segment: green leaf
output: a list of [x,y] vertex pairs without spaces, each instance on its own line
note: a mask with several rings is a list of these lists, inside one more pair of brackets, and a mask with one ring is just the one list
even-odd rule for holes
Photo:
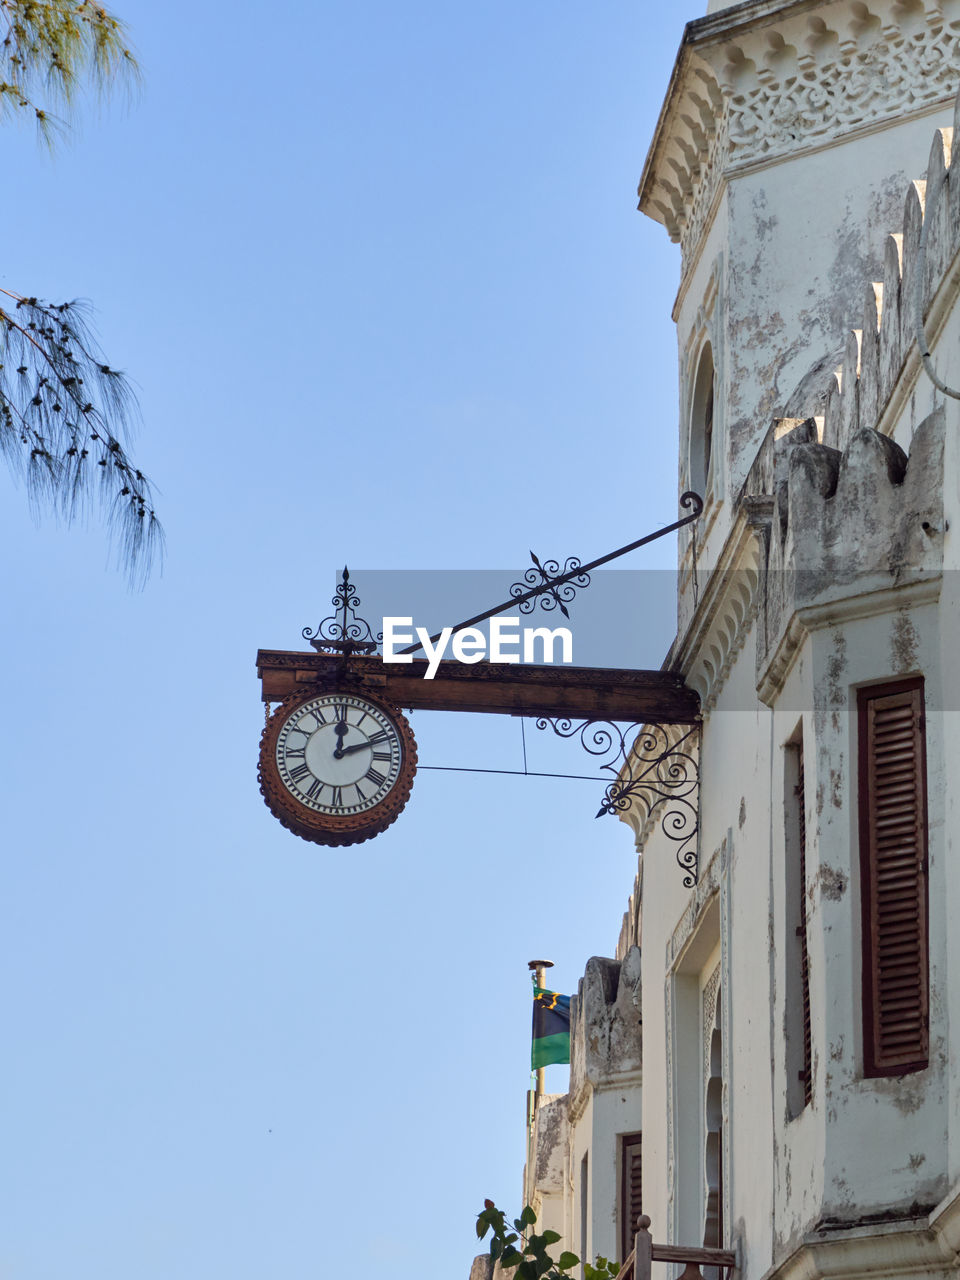
[[501,1256],[504,1246],[502,1240],[496,1237],[495,1236],[490,1245],[490,1256],[495,1260]]
[[531,1206],[528,1205],[524,1207],[521,1216],[520,1223],[524,1226],[536,1224],[537,1216]]
[[538,1280],[538,1274],[535,1262],[530,1260],[526,1260],[520,1263],[517,1273],[517,1280]]
[[579,1257],[575,1254],[569,1251],[563,1251],[560,1256],[557,1264],[560,1268],[565,1270],[579,1263]]
[[523,1254],[511,1246],[507,1246],[504,1250],[501,1260],[501,1266],[504,1268],[511,1268],[516,1266],[523,1261]]
[[489,1229],[489,1223],[486,1222],[483,1214],[477,1217],[476,1228],[476,1232],[478,1239],[482,1239]]
[[551,1245],[559,1242],[562,1238],[559,1232],[548,1230],[543,1232],[540,1238],[545,1245]]

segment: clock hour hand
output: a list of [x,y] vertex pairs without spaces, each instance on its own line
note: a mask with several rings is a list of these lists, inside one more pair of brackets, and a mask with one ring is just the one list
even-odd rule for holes
[[343,739],[347,732],[349,727],[346,717],[346,707],[341,709],[341,718],[335,723],[334,727],[337,738],[337,745],[333,753],[335,759],[340,759],[344,753],[343,744]]

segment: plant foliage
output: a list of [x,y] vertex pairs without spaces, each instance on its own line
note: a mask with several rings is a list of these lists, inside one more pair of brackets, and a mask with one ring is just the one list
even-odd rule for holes
[[[550,1249],[561,1242],[561,1234],[550,1230],[535,1234],[531,1229],[537,1222],[536,1212],[529,1205],[524,1208],[520,1217],[514,1220],[512,1230],[507,1223],[504,1212],[498,1209],[493,1201],[487,1199],[477,1219],[476,1228],[478,1239],[483,1239],[491,1231],[490,1255],[504,1271],[516,1269],[516,1280],[561,1280],[569,1275],[571,1269],[579,1264],[579,1257],[566,1249],[555,1259],[550,1255]],[[619,1265],[615,1262],[598,1256],[594,1266],[584,1263],[584,1280],[611,1280],[619,1274]]]
[[123,80],[129,87],[139,80],[139,68],[128,44],[125,25],[103,6],[90,0],[0,0],[0,113],[13,117],[32,111],[42,138],[50,144],[64,125],[51,108],[71,107],[84,80],[90,80],[99,94]]
[[117,537],[120,555],[133,582],[142,581],[154,559],[162,555],[163,533],[155,512],[150,481],[128,456],[125,446],[138,415],[137,402],[124,375],[107,365],[86,323],[82,303],[51,304],[0,290],[10,303],[0,309],[0,448],[15,474],[25,477],[29,499],[34,508],[51,507],[68,521],[82,514],[91,503],[98,506]]
[[[29,501],[35,512],[47,507],[69,521],[97,506],[116,537],[119,557],[134,584],[142,584],[154,561],[162,558],[163,532],[156,515],[150,482],[125,452],[138,416],[137,402],[125,377],[106,362],[88,326],[85,306],[77,302],[54,304],[0,289],[0,449],[15,475],[25,477]],[[89,80],[100,92],[122,80],[130,84],[139,74],[123,24],[101,5],[90,0],[0,0],[0,118],[33,112],[42,137],[49,143],[63,124],[48,104],[70,108],[81,85]]]

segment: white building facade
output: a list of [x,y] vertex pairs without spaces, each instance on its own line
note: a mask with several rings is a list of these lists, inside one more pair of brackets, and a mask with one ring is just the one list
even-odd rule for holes
[[[534,1122],[524,1196],[580,1256],[623,1257],[641,1204],[658,1243],[733,1249],[746,1279],[946,1275],[960,1266],[960,923],[960,856],[953,825],[960,757],[960,399],[939,388],[922,362],[914,324],[919,305],[937,379],[960,390],[960,0],[747,0],[688,23],[641,181],[639,206],[683,246],[682,276],[674,310],[680,354],[679,488],[704,494],[704,514],[681,534],[677,637],[666,662],[701,695],[702,725],[638,787],[624,816],[638,843],[638,871],[613,958],[589,960],[575,1003],[570,1092],[542,1100]],[[638,778],[657,754],[639,739],[623,778]]]

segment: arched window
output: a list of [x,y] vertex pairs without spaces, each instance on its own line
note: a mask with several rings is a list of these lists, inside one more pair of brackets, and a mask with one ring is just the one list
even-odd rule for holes
[[691,487],[702,496],[706,497],[711,478],[713,438],[715,388],[714,363],[710,344],[706,343],[701,351],[692,397],[689,442],[689,474]]

